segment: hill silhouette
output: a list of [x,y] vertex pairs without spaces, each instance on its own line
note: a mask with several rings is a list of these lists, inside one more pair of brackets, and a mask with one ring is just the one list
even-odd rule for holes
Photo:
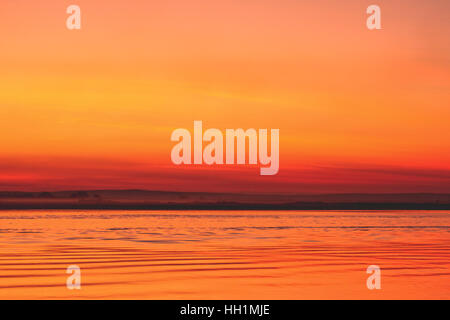
[[347,210],[416,209],[450,210],[450,194],[413,193],[381,194],[247,194],[221,193],[193,192],[152,191],[144,190],[72,190],[70,191],[55,191],[26,192],[6,191],[0,192],[0,210],[13,209],[120,209],[197,210],[315,210]]

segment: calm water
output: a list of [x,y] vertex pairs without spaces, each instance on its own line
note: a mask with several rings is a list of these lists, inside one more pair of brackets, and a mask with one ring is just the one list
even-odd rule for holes
[[[193,211],[181,212],[159,211],[86,211],[37,210],[33,211],[0,211],[0,298],[70,298],[226,299],[374,298],[450,298],[450,211],[280,211],[259,212],[247,211]],[[82,290],[67,290],[66,285],[66,267],[76,264],[82,269]],[[381,269],[381,290],[368,290],[366,286],[366,267],[377,264]]]

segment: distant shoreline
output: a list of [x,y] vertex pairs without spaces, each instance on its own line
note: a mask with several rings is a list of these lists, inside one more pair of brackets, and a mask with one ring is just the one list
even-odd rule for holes
[[132,204],[128,203],[104,204],[105,203],[97,204],[54,204],[50,203],[42,204],[20,203],[7,203],[9,204],[0,203],[0,211],[11,210],[43,210],[47,209],[74,210],[174,210],[178,211],[185,210],[206,210],[219,211],[228,210],[232,211],[243,210],[258,210],[262,211],[273,210],[282,210],[286,211],[299,210],[450,210],[450,204],[435,204],[425,203],[421,204],[413,203],[316,203],[280,204],[266,204],[260,203],[256,204],[246,203],[248,204],[236,203],[224,203],[210,204],[206,203],[160,204]]
[[422,193],[410,194],[406,193],[390,194],[298,194],[291,195],[269,194],[255,194],[190,192],[151,191],[143,190],[74,190],[76,191],[36,192],[0,191],[0,210],[72,209],[95,210],[450,210],[450,194],[442,194]]

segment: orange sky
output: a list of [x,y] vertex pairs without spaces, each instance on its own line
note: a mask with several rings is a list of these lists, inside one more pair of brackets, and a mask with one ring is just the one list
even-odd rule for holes
[[[370,31],[366,28],[366,9],[373,1],[308,0],[191,1],[173,0],[166,1],[4,0],[0,2],[0,128],[2,135],[0,157],[0,190],[52,190],[90,188],[133,188],[175,190],[269,192],[450,192],[450,46],[449,1],[375,1],[382,9],[382,30]],[[280,128],[280,170],[277,176],[261,177],[256,166],[177,167],[170,162],[171,134],[175,128],[192,129],[194,120],[202,120],[204,128]],[[71,4],[80,5],[82,13],[82,31],[70,31],[65,27],[66,9]]]

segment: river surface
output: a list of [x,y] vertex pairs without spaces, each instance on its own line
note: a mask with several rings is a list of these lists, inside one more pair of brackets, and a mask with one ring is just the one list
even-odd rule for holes
[[[255,299],[414,299],[450,299],[450,211],[140,211],[12,210],[0,212],[0,299]],[[369,265],[379,265],[381,289],[368,290],[366,282],[369,275],[366,271]],[[67,268],[73,265],[80,267],[80,290],[67,288]]]

